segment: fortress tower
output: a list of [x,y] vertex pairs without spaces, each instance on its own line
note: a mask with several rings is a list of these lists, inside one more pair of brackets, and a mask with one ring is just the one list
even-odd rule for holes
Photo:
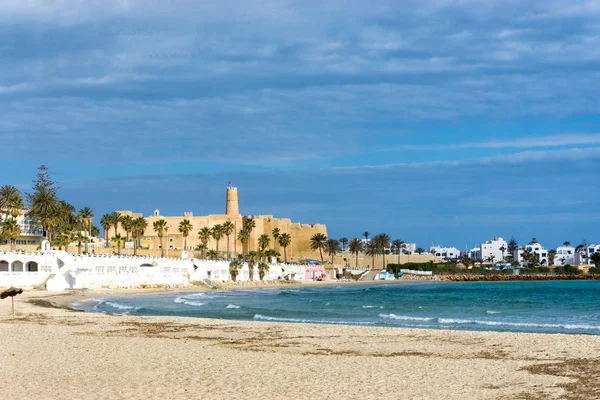
[[226,215],[231,216],[238,216],[240,215],[239,211],[238,198],[237,188],[233,187],[227,187],[226,196]]

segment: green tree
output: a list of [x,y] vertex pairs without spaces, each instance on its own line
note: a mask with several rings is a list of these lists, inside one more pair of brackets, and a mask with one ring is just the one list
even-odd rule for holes
[[358,259],[359,253],[360,253],[364,251],[364,246],[362,241],[358,238],[354,238],[350,240],[349,245],[349,250],[351,253],[355,255],[356,261],[356,268],[358,268]]
[[397,240],[392,241],[391,246],[392,249],[398,257],[397,263],[400,264],[400,255],[402,252],[403,247],[404,245],[404,241],[400,240],[397,239]]
[[323,255],[323,250],[327,250],[327,241],[328,239],[326,235],[322,233],[316,233],[311,236],[310,241],[311,242],[310,246],[311,250],[316,251],[318,250],[320,254],[321,262],[325,261],[324,260]]
[[268,264],[264,262],[261,262],[258,264],[259,278],[262,281],[264,278],[266,272],[269,271],[270,268]]
[[105,248],[109,246],[109,230],[112,225],[111,216],[110,214],[104,214],[101,218],[100,223],[103,228],[105,244]]
[[370,233],[367,231],[366,231],[362,233],[363,237],[364,237],[366,242],[370,241],[369,240]]
[[256,222],[253,217],[249,216],[244,216],[242,219],[242,229],[248,232],[248,239],[246,242],[247,245],[246,252],[250,250],[251,250],[250,242],[250,238],[253,230],[256,226]]
[[422,248],[420,247],[416,249],[415,248],[415,252],[420,255],[424,253],[426,251]]
[[148,221],[142,217],[138,217],[133,220],[133,235],[135,236],[134,245],[134,255],[137,255],[137,250],[141,243],[141,237],[143,236],[148,225]]
[[278,241],[279,245],[283,248],[284,252],[284,263],[287,263],[287,248],[291,243],[291,236],[287,233],[282,233],[279,238]]
[[502,253],[502,261],[506,260],[505,259],[505,254],[506,248],[505,246],[501,246],[499,249]]
[[189,234],[193,229],[193,227],[189,219],[185,219],[181,221],[180,222],[178,226],[178,231],[182,234],[184,241],[184,245],[183,243],[184,250],[187,250],[187,238]]
[[213,260],[217,259],[219,256],[218,252],[215,250],[212,249],[207,251],[207,258]]
[[590,258],[591,262],[594,264],[595,268],[599,269],[600,267],[600,251],[597,251],[593,253]]
[[118,232],[117,232],[119,224],[122,220],[122,217],[120,213],[116,211],[110,213],[109,216],[110,223],[114,229],[114,236],[116,236]]
[[229,271],[233,282],[236,282],[237,277],[239,273],[239,270],[244,266],[241,262],[237,260],[234,260],[229,263]]
[[164,252],[163,237],[168,231],[168,227],[167,222],[163,219],[161,219],[154,222],[153,223],[153,229],[157,234],[159,238],[161,250],[161,257],[164,257]]
[[204,248],[204,251],[202,256],[205,257],[207,253],[205,253],[208,248],[208,243],[211,237],[212,237],[212,233],[211,229],[207,227],[204,227],[200,229],[198,233],[198,237],[202,244]]
[[132,216],[126,215],[122,215],[120,218],[120,223],[122,228],[125,232],[125,236],[124,240],[125,242],[129,242],[130,237],[133,233],[133,222],[134,220]]
[[125,238],[122,237],[120,233],[117,233],[112,239],[113,242],[116,242],[117,248],[117,254],[120,255],[121,253],[121,245],[123,242]]
[[7,214],[11,214],[11,199],[21,196],[20,192],[15,186],[11,185],[5,185],[0,188],[0,214],[2,213]]
[[365,247],[365,254],[372,257],[372,262],[371,269],[374,269],[374,261],[375,257],[379,252],[379,250],[377,244],[373,241],[368,241]]
[[515,252],[518,248],[518,244],[514,237],[511,237],[511,238],[508,244],[508,249],[507,249],[509,254],[514,256]]
[[[47,167],[42,164],[38,169],[38,173],[33,183],[33,191],[26,194],[29,209],[28,214],[39,221],[43,229],[48,240],[52,241],[52,233],[51,229],[55,229],[59,224],[58,217],[54,217],[58,215],[58,188],[50,178]],[[45,224],[54,223],[52,227]]]
[[344,252],[349,241],[348,238],[344,237],[343,237],[339,239],[339,241],[341,245],[341,251]]
[[376,244],[377,253],[381,254],[383,258],[382,260],[383,266],[382,265],[382,270],[386,270],[386,265],[385,260],[386,250],[390,245],[390,236],[384,233],[382,233],[375,236],[372,241]]
[[230,221],[228,219],[223,225],[223,232],[226,237],[227,245],[227,259],[230,259],[230,237],[232,233],[233,233],[235,228],[234,224]]
[[247,230],[243,229],[238,232],[237,238],[242,244],[242,255],[244,255],[248,252],[246,250],[248,247],[249,240],[250,238],[250,234]]
[[[77,217],[81,225],[88,234],[88,236],[91,240],[92,220],[94,217],[93,211],[88,207],[84,207],[78,211]],[[85,252],[89,255],[89,240],[85,240]]]
[[80,232],[77,232],[74,237],[74,242],[78,243],[77,244],[78,250],[78,254],[81,254],[81,248],[83,243],[87,243],[88,238]]
[[249,279],[252,281],[254,277],[254,268],[259,260],[263,257],[261,252],[253,251],[249,251],[246,257],[246,260],[248,264],[249,272]]
[[276,250],[276,245],[278,244],[278,240],[281,234],[281,232],[279,228],[274,228],[273,230],[272,228],[273,244],[273,249]]
[[200,251],[201,252],[201,256],[202,258],[206,258],[206,252],[208,249],[207,245],[203,243],[201,243],[197,245],[195,249],[196,251]]
[[327,242],[327,252],[328,254],[331,258],[331,264],[334,264],[334,258],[337,253],[341,251],[340,243],[338,240],[334,239],[328,239]]
[[224,234],[224,230],[222,225],[220,224],[215,224],[211,230],[212,237],[215,239],[216,243],[216,249],[215,249],[219,254],[219,242],[221,238],[222,238]]
[[472,265],[472,261],[470,257],[466,254],[464,254],[461,260],[462,264],[467,268],[471,265]]
[[563,246],[567,246],[565,247],[571,246],[571,242],[569,241],[565,241],[564,243],[563,241]]
[[21,230],[17,220],[11,217],[7,217],[1,224],[1,235],[4,240],[9,240],[11,250],[15,250],[16,242],[17,237],[21,234]]
[[270,242],[270,238],[268,235],[264,234],[261,234],[258,239],[258,243],[260,251],[265,251],[265,249],[269,246]]

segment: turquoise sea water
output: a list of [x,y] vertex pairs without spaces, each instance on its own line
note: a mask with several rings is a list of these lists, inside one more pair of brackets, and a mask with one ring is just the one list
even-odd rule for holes
[[87,300],[73,306],[88,311],[150,315],[182,316],[238,320],[248,320],[339,324],[446,329],[600,334],[600,281],[530,281],[516,282],[413,283],[239,290],[235,291],[185,292],[116,296]]

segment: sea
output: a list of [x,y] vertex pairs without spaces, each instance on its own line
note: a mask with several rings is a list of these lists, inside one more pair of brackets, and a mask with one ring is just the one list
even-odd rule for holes
[[92,312],[119,313],[142,316],[179,316],[234,320],[271,321],[298,323],[336,324],[437,329],[581,334],[600,334],[600,281],[512,281],[508,282],[440,282],[274,288],[222,291],[191,291],[112,296],[90,299],[72,304],[74,308]]

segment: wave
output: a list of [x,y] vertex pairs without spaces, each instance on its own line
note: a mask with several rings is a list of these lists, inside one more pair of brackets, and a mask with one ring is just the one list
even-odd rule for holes
[[433,321],[437,318],[416,317],[408,316],[396,315],[392,313],[390,314],[379,314],[379,317],[386,319],[402,320],[413,321]]
[[239,309],[240,307],[240,306],[232,304],[230,304],[226,306],[226,308],[231,309]]
[[305,319],[287,318],[283,318],[266,316],[259,314],[255,314],[253,318],[257,320],[271,321],[276,322],[286,322],[309,323],[337,324],[350,325],[372,325],[376,322],[354,321],[349,321],[327,320],[311,320]]
[[536,323],[501,321],[468,320],[464,319],[438,318],[438,322],[442,324],[467,324],[491,326],[503,326],[520,327],[543,328],[549,328],[573,330],[600,330],[600,326],[583,324],[558,324]]
[[121,310],[127,310],[138,309],[138,307],[130,306],[113,302],[106,301],[99,304],[103,304],[102,303],[111,307],[114,308]]
[[364,309],[366,309],[375,308],[376,306],[369,305],[365,305],[361,307]]
[[193,301],[189,300],[184,297],[178,297],[173,300],[175,303],[188,305],[191,306],[202,306],[206,304],[205,302],[201,302]]
[[489,314],[498,314],[502,312],[499,311],[487,310],[486,313]]

